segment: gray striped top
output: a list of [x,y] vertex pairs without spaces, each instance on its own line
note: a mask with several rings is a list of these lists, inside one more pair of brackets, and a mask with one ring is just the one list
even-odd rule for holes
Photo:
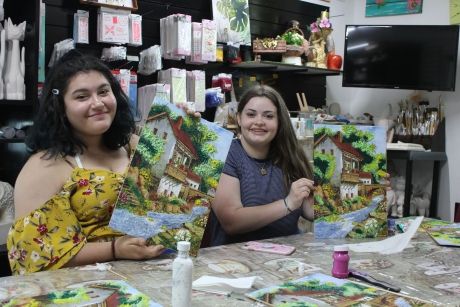
[[[284,185],[283,175],[281,169],[268,160],[261,160],[250,157],[245,151],[241,144],[240,140],[233,140],[224,166],[223,173],[238,179],[240,183],[241,201],[244,207],[258,206],[262,206],[284,198],[288,193]],[[213,212],[211,213],[210,220],[212,231],[211,246],[240,242],[244,242],[294,234],[298,233],[297,221],[301,213],[301,209],[297,209],[288,215],[273,222],[257,230],[248,233],[230,236],[225,233]],[[263,166],[267,171],[267,175],[262,175],[260,170]]]

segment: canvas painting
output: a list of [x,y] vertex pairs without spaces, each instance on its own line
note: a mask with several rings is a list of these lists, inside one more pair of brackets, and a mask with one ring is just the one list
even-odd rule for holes
[[422,9],[423,1],[421,0],[366,0],[365,16],[368,17],[389,16],[394,15],[413,14],[417,14],[422,13]]
[[228,42],[239,43],[242,45],[251,45],[250,21],[249,12],[249,7],[248,0],[212,0],[212,5],[213,19],[217,25],[217,41],[226,43]]
[[427,230],[427,233],[434,239],[436,243],[442,246],[456,246],[460,247],[460,224],[456,223],[457,224],[453,224],[447,225],[434,227]]
[[314,128],[314,143],[313,147],[314,169],[314,179],[317,186],[314,192],[314,233],[316,238],[369,238],[387,236],[387,207],[385,197],[388,175],[386,169],[386,135],[384,127],[374,126],[344,125],[330,125],[316,124]]
[[379,289],[359,283],[352,282],[346,279],[339,279],[320,273],[315,273],[296,280],[290,281],[278,286],[273,286],[245,294],[250,298],[271,306],[370,306],[434,306],[433,304],[416,298],[409,297]]
[[161,244],[170,249],[176,250],[177,241],[185,240],[191,242],[191,254],[196,256],[203,236],[210,208],[232,139],[233,133],[203,119],[198,119],[185,115],[183,111],[160,96],[156,96],[141,133],[139,143],[133,156],[127,175],[120,192],[109,226],[130,235],[146,238],[150,244]]
[[163,306],[153,301],[147,296],[123,281],[117,280],[101,280],[99,281],[91,281],[80,284],[71,285],[64,289],[52,291],[44,294],[30,297],[13,297],[0,301],[1,306],[70,306],[74,307],[85,306],[104,306],[108,307],[123,306],[127,307],[132,306],[160,307]]

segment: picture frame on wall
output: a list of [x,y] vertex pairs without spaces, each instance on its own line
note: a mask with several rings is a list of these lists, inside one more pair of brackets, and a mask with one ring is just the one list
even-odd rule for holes
[[450,0],[450,11],[449,9],[450,24],[460,24],[460,0]]
[[423,0],[366,0],[365,17],[376,17],[397,15],[412,14],[418,14],[422,13]]
[[248,0],[212,0],[212,7],[213,19],[217,25],[217,41],[225,43],[229,42],[238,43],[242,45],[251,45],[250,18]]

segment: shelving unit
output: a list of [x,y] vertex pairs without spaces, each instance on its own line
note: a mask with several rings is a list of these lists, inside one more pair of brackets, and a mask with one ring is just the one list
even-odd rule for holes
[[13,139],[0,138],[0,144],[15,143],[24,143],[25,139],[23,138],[11,138]]
[[[0,127],[7,126],[17,129],[21,129],[32,124],[34,115],[37,111],[38,104],[37,100],[38,94],[38,51],[39,41],[40,1],[33,1],[29,4],[25,6],[22,2],[12,1],[5,1],[4,6],[5,18],[11,18],[14,24],[18,24],[26,20],[24,40],[20,42],[20,46],[25,48],[25,66],[24,81],[26,89],[25,100],[16,100],[0,99]],[[28,153],[23,138],[18,138],[8,139],[0,138],[0,155],[2,158],[0,162],[0,181],[5,181],[14,184],[17,175],[28,157]]]
[[110,4],[102,2],[95,0],[80,0],[81,5],[82,4],[85,4],[92,5],[100,7],[106,7],[114,9],[119,9],[123,10],[136,11],[138,8],[137,0],[130,0],[131,4],[130,6],[126,6],[120,5]]
[[415,151],[393,150],[387,150],[387,159],[393,159],[404,160],[406,161],[405,178],[405,194],[403,210],[403,216],[410,216],[410,202],[412,194],[412,179],[413,161],[433,161],[433,171],[432,188],[430,204],[430,217],[437,218],[437,204],[439,183],[439,179],[441,163],[447,162],[447,156],[445,152],[435,152]]

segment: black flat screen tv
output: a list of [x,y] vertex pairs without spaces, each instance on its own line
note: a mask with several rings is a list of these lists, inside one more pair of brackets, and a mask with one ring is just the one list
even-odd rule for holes
[[459,25],[347,25],[346,29],[344,53],[343,87],[391,88],[436,91],[455,91],[455,86],[459,33]]

